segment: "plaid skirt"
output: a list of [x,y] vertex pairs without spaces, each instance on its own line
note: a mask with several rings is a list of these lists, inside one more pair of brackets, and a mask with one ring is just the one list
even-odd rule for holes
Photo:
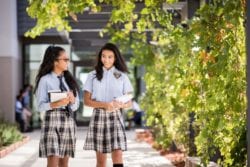
[[43,123],[42,122],[41,132],[41,136],[39,146],[39,157],[57,156],[61,158],[66,157],[64,156],[74,157],[75,153],[76,135],[76,127],[75,122],[73,118],[67,115],[68,114],[64,111],[54,110],[49,110],[51,111],[46,111]]
[[93,114],[91,118],[85,142],[83,149],[86,150],[94,150],[98,152],[105,153],[110,153],[115,150],[119,149],[123,151],[127,151],[127,144],[125,131],[122,114],[120,110],[113,112],[107,112],[103,109],[94,109]]

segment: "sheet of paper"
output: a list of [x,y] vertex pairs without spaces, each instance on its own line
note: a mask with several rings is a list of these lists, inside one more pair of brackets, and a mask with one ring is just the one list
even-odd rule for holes
[[120,101],[118,102],[126,103],[130,101],[133,97],[131,94],[127,94],[116,98],[115,100]]
[[49,92],[50,100],[52,102],[58,101],[62,99],[67,97],[67,92]]

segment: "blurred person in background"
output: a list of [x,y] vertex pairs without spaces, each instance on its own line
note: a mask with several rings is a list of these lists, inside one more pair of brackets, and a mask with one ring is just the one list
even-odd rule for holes
[[21,132],[25,132],[25,123],[23,117],[23,106],[22,104],[23,96],[24,95],[20,94],[16,96],[15,109],[15,119],[19,126],[19,128]]

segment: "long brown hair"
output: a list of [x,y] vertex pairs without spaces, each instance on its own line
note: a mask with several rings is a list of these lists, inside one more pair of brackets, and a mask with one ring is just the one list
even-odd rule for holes
[[[40,79],[45,75],[52,72],[54,67],[54,62],[57,61],[58,58],[61,52],[65,52],[65,51],[62,47],[56,46],[49,46],[46,50],[44,55],[42,63],[40,66],[38,73],[36,77],[36,82],[34,90],[35,93],[37,89]],[[79,91],[79,87],[76,81],[72,75],[67,69],[64,73],[65,80],[71,90],[73,90],[74,95],[75,97],[78,91]]]
[[111,43],[106,43],[101,49],[99,52],[97,59],[97,65],[95,67],[96,72],[96,76],[99,81],[102,79],[103,75],[103,64],[101,60],[101,58],[103,50],[109,50],[113,52],[115,56],[115,60],[114,64],[115,68],[122,72],[124,72],[128,73],[128,69],[127,67],[124,59],[116,45],[115,45]]

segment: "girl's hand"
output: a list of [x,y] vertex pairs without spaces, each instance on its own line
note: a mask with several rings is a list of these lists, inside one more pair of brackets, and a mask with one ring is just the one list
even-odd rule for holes
[[67,98],[64,98],[58,101],[50,103],[50,107],[53,109],[58,108],[65,106],[67,106],[70,102],[70,101],[69,97],[65,97]]
[[67,106],[70,102],[70,98],[68,97],[65,98],[58,101],[58,105],[61,107],[62,106]]
[[123,108],[124,104],[124,103],[117,101],[114,100],[113,102],[115,109],[118,109]]
[[111,102],[106,103],[106,105],[105,110],[110,112],[114,110],[114,106],[113,101]]
[[68,94],[69,100],[71,104],[75,103],[75,99],[74,95],[72,91],[68,92]]
[[130,107],[132,103],[131,102],[125,103],[124,103],[117,101],[114,100],[114,101],[107,103],[107,105],[105,109],[108,111],[115,111],[122,108],[126,108]]
[[126,103],[123,103],[122,108],[128,108],[132,107],[132,101],[130,101]]

